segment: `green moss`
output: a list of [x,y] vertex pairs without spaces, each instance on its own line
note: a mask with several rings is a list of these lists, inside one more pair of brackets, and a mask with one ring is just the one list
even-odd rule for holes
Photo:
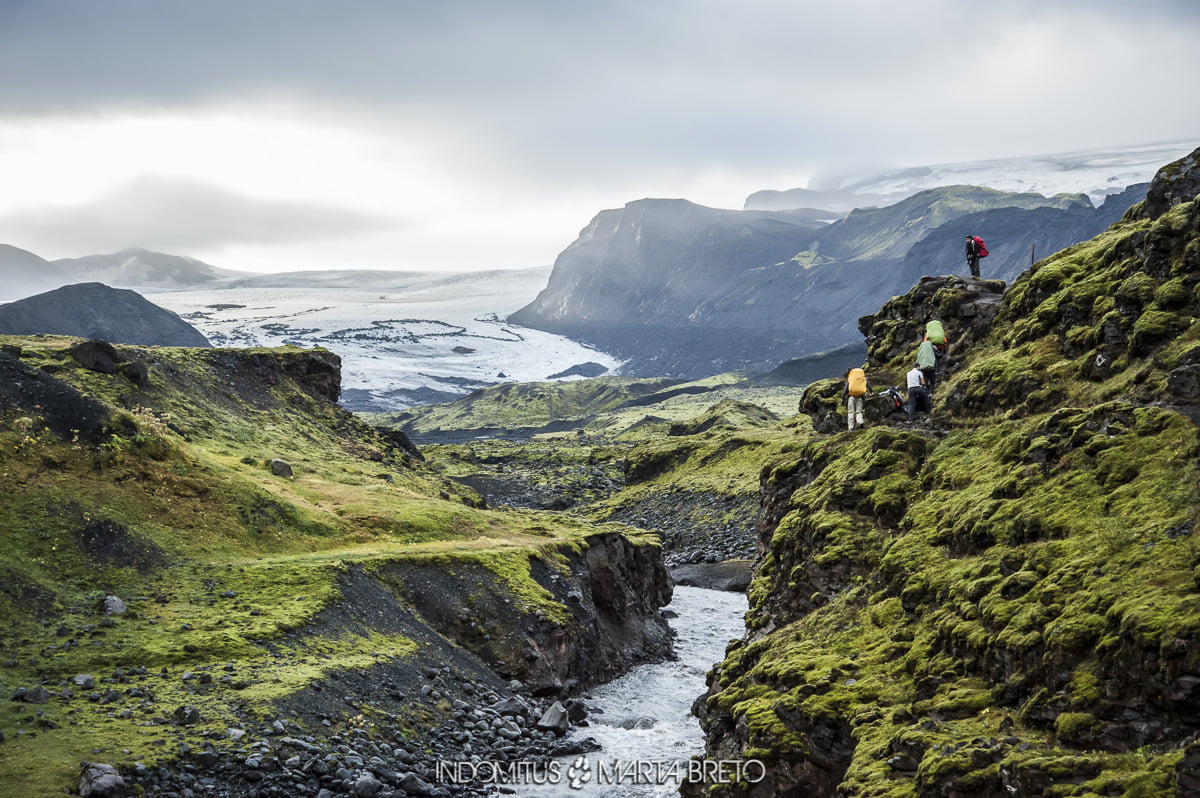
[[1059,715],[1055,721],[1055,733],[1060,740],[1068,744],[1077,744],[1086,740],[1088,736],[1097,724],[1097,719],[1090,714],[1066,712]]
[[1156,288],[1154,294],[1154,304],[1164,310],[1176,310],[1186,305],[1191,300],[1191,292],[1189,284],[1183,277],[1177,277],[1163,283]]
[[1133,351],[1139,353],[1150,351],[1153,347],[1169,338],[1179,329],[1182,322],[1178,314],[1173,312],[1150,309],[1142,313],[1134,324],[1131,345]]

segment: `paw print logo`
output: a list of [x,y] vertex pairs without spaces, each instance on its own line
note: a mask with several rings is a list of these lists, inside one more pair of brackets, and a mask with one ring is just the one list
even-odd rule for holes
[[584,756],[579,756],[570,766],[567,771],[568,778],[570,787],[577,790],[582,788],[584,784],[591,780],[592,776],[589,762]]

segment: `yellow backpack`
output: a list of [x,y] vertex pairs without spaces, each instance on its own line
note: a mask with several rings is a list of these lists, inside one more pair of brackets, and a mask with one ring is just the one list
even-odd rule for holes
[[864,369],[860,368],[855,368],[850,370],[848,377],[848,393],[852,396],[864,396],[867,391],[867,382]]

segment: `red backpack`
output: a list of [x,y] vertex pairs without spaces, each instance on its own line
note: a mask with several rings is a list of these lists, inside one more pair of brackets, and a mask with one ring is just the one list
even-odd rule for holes
[[976,245],[978,257],[983,258],[988,256],[988,252],[983,239],[977,236],[972,236],[973,239]]

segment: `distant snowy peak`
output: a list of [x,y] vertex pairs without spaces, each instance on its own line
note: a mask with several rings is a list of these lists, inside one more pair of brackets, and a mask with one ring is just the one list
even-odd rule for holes
[[75,282],[99,282],[114,286],[169,289],[189,288],[235,278],[246,274],[216,267],[190,257],[166,254],[132,247],[115,253],[52,261],[54,265]]
[[952,185],[973,185],[1020,193],[1030,192],[1050,196],[1061,193],[1086,194],[1096,206],[1102,204],[1105,198],[1135,184],[1149,182],[1160,167],[1181,157],[1195,149],[1196,141],[1188,141],[1027,157],[924,166],[868,173],[853,173],[813,178],[807,188],[780,191],[766,190],[749,195],[745,203],[745,210],[781,210],[795,208],[815,208],[843,212],[859,207],[890,205],[923,190]]

